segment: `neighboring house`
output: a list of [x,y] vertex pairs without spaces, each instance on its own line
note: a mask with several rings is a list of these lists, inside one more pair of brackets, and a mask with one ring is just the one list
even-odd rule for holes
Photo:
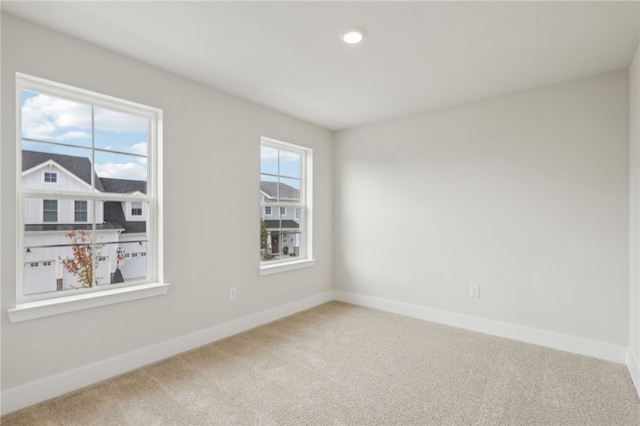
[[68,235],[71,230],[92,231],[94,215],[96,224],[95,239],[99,261],[95,274],[99,285],[116,283],[146,277],[147,265],[146,207],[143,203],[129,202],[99,201],[94,201],[83,199],[82,193],[91,193],[91,181],[93,176],[96,190],[105,193],[134,194],[146,194],[146,182],[122,179],[100,178],[94,173],[89,158],[22,150],[22,187],[30,189],[52,191],[70,191],[78,193],[78,199],[56,199],[53,193],[50,199],[26,199],[25,204],[25,238],[24,291],[25,295],[80,287],[77,277],[64,269],[63,260],[74,258]]
[[[300,212],[299,208],[292,207],[272,206],[263,206],[261,209],[261,218],[264,222],[268,234],[267,241],[267,253],[275,257],[279,257],[281,255],[298,256],[300,251]],[[298,202],[300,198],[300,190],[283,183],[261,181],[261,197],[260,201],[264,203],[277,202],[286,203],[287,201],[294,202]]]

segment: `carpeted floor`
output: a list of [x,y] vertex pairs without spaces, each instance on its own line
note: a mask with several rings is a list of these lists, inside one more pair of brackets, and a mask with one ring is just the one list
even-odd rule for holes
[[617,364],[336,302],[332,302],[92,386],[8,415],[1,419],[2,425],[255,425],[640,425],[640,404],[625,366]]

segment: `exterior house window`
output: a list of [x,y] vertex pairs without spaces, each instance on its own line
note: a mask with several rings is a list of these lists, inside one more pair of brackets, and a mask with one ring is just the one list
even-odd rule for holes
[[86,222],[88,219],[87,201],[83,200],[78,200],[74,201],[74,221],[77,222]]
[[44,199],[43,202],[43,222],[58,222],[58,200],[52,200]]
[[[311,203],[312,197],[312,150],[304,147],[263,137],[261,141],[261,205],[264,209],[265,214],[260,223],[260,250],[261,266],[260,271],[262,275],[300,267],[313,265],[311,225],[312,215]],[[299,212],[293,219],[287,216],[288,208]]]
[[[158,200],[162,190],[161,153],[162,110],[16,72],[16,88],[19,95],[17,141],[20,152],[17,171],[17,213],[19,220],[18,261],[25,268],[19,268],[17,288],[16,307],[8,311],[13,322],[167,293],[168,285],[163,280],[163,268],[159,257],[162,252],[161,204]],[[144,246],[145,257],[130,261],[117,257],[116,250],[121,247],[128,250]],[[144,204],[145,216],[133,222],[123,214],[122,205],[132,205],[131,215],[141,216]],[[31,270],[30,265],[41,263],[48,267]],[[92,293],[90,297],[76,298],[77,292]],[[59,183],[54,189],[49,183]],[[59,259],[51,265],[51,258]]]
[[142,203],[140,202],[133,202],[131,205],[131,215],[134,216],[141,216],[142,214]]
[[57,173],[55,172],[45,172],[44,175],[44,182],[49,183],[57,183]]

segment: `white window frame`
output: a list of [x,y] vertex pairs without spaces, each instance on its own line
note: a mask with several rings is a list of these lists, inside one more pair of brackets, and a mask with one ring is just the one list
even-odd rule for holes
[[[143,203],[141,202],[137,202],[133,201],[135,202],[131,202],[130,209],[130,213],[132,217],[137,216],[143,216]],[[139,209],[140,213],[138,214],[134,214],[134,208],[137,210],[134,206],[134,204],[139,205]]]
[[264,206],[265,216],[272,216],[273,214],[273,210],[271,206]]
[[[74,200],[73,202],[74,210],[73,215],[74,213],[74,223],[85,223],[89,221],[89,204],[87,200]],[[76,204],[79,202],[84,202],[85,204],[85,208],[84,212],[86,216],[86,220],[82,221],[77,220],[77,215],[79,211]]]
[[[16,273],[17,279],[15,307],[8,310],[9,319],[13,322],[29,320],[143,298],[167,294],[169,284],[164,282],[163,257],[162,142],[163,110],[125,100],[16,72],[16,136],[17,146],[16,161],[17,223],[18,231]],[[88,201],[142,201],[148,203],[147,222],[148,251],[147,262],[148,274],[146,279],[131,283],[102,286],[79,290],[33,295],[23,295],[25,251],[25,198],[52,199],[52,192],[22,189],[22,125],[21,94],[23,89],[102,107],[147,118],[149,122],[147,195],[114,194],[102,193],[82,193],[82,197]],[[55,198],[59,200],[72,200],[78,197],[77,193],[55,192]]]
[[300,198],[300,203],[290,202],[289,203],[279,202],[261,201],[261,208],[266,207],[268,205],[273,207],[296,208],[300,208],[302,222],[300,227],[302,242],[300,249],[300,256],[292,260],[287,259],[263,261],[259,258],[259,273],[261,276],[314,266],[316,261],[313,255],[313,237],[312,233],[313,225],[313,149],[266,137],[261,137],[260,149],[263,145],[273,148],[282,149],[300,154],[301,168],[300,175],[301,179]]
[[[52,223],[58,223],[59,215],[59,200],[57,199],[51,199],[51,197],[47,198],[42,199],[42,222],[43,224]],[[46,213],[50,213],[54,211],[50,209],[49,210],[45,209],[45,204],[47,201],[51,201],[55,202],[55,220],[46,220]]]
[[[43,171],[43,182],[46,184],[56,185],[58,182],[58,174],[57,172],[49,171]],[[49,180],[48,182],[46,179],[47,174],[48,174],[51,176],[55,176],[55,181]]]

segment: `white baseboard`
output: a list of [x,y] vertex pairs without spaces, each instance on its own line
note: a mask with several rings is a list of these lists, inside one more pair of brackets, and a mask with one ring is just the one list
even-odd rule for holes
[[601,359],[618,363],[625,364],[627,348],[623,346],[537,329],[496,321],[464,315],[389,300],[338,291],[333,291],[335,300],[438,323],[519,341]]
[[625,347],[578,337],[432,309],[420,306],[338,291],[329,291],[284,305],[273,308],[216,326],[85,366],[53,376],[3,391],[0,398],[2,404],[1,413],[3,415],[107,379],[227,337],[311,308],[333,300],[344,302],[479,332],[534,344],[624,364],[628,367],[637,390],[640,396],[640,383],[638,363]]
[[629,372],[637,393],[640,398],[640,364],[629,349],[627,349],[626,354],[626,365]]
[[1,395],[1,411],[3,415],[107,379],[164,359],[253,328],[311,308],[333,300],[333,292],[329,291],[297,301],[273,308],[216,326],[118,356],[104,360],[40,380],[3,391]]

